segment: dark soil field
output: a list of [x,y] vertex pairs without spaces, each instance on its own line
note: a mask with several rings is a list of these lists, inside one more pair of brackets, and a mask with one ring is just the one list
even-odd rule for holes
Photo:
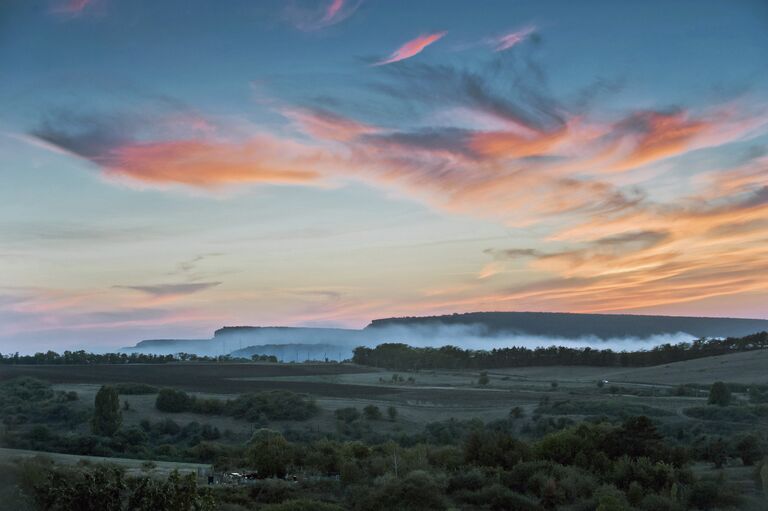
[[259,378],[357,373],[369,372],[370,369],[351,365],[329,364],[217,364],[188,363],[182,364],[73,365],[0,366],[0,381],[22,376],[34,377],[56,384],[104,384],[126,382],[144,383],[161,387],[173,387],[190,391],[220,394],[239,394],[256,391],[279,389],[330,397],[364,397],[398,393],[400,389],[377,386],[353,385],[319,382],[258,380],[249,378]]

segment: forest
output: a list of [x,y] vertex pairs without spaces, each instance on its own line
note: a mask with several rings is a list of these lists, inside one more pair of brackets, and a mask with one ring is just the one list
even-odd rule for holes
[[689,343],[663,344],[647,350],[633,351],[615,351],[610,349],[574,348],[559,346],[551,346],[532,349],[523,347],[498,348],[489,351],[463,349],[455,346],[431,347],[414,347],[400,343],[381,344],[373,348],[359,347],[354,350],[352,361],[358,364],[397,370],[450,369],[484,369],[535,366],[568,366],[572,365],[618,367],[640,367],[657,365],[737,352],[763,349],[768,347],[768,332],[760,332],[746,337],[719,339],[700,339]]

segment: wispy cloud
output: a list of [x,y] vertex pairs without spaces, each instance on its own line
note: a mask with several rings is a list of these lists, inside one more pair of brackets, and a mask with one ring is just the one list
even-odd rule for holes
[[297,29],[304,31],[316,31],[339,23],[347,19],[355,13],[362,3],[362,0],[322,0],[314,7],[310,7],[300,6],[294,3],[289,4],[284,10],[284,14],[288,21],[294,25]]
[[196,283],[178,283],[166,284],[144,285],[122,285],[114,286],[115,288],[139,291],[154,297],[158,297],[181,296],[195,293],[215,287],[221,284],[221,282],[198,282]]
[[523,42],[531,35],[536,32],[536,27],[531,25],[499,36],[487,39],[487,43],[493,47],[494,51],[498,52],[507,50]]
[[412,57],[422,52],[428,46],[443,38],[448,33],[445,31],[421,35],[414,39],[407,42],[397,49],[388,57],[373,64],[375,66],[380,66],[404,60]]
[[[157,119],[138,119],[129,115],[74,115],[58,112],[30,134],[36,139],[61,151],[86,159],[99,166],[107,177],[122,178],[159,186],[180,184],[189,186],[207,188],[239,183],[305,184],[317,181],[320,175],[314,169],[323,155],[318,150],[306,145],[263,133],[255,133],[229,139],[217,138],[207,120],[202,131],[199,123],[179,123],[176,115]],[[159,125],[166,137],[154,140]]]
[[[238,128],[210,121],[192,132],[183,126],[153,122],[128,116],[52,116],[30,134],[45,147],[89,160],[106,176],[116,176],[158,187],[178,184],[204,189],[253,183],[268,184],[293,183],[322,186],[342,182],[358,181],[421,201],[437,210],[494,220],[511,227],[535,227],[540,240],[535,246],[497,247],[487,253],[491,260],[470,280],[480,288],[446,290],[429,295],[429,301],[412,306],[433,310],[479,306],[587,311],[630,310],[748,292],[768,292],[768,283],[753,276],[768,270],[768,193],[764,157],[759,155],[740,167],[701,172],[695,167],[696,153],[767,134],[768,112],[764,106],[733,101],[701,108],[673,108],[602,112],[584,111],[549,93],[541,71],[530,65],[509,69],[496,60],[487,70],[408,62],[381,70],[369,91],[388,104],[406,104],[414,122],[391,122],[397,111],[381,122],[371,115],[351,116],[334,109],[337,103],[327,102],[322,109],[276,102],[270,105],[284,123],[266,135],[264,128],[241,122]],[[203,289],[160,286],[127,286],[157,299]],[[654,193],[654,176],[662,173],[688,191],[674,196]],[[514,268],[537,276],[534,283],[510,285],[503,276]]]
[[92,5],[94,0],[59,0],[51,10],[51,13],[68,16],[77,16],[81,14],[91,5]]

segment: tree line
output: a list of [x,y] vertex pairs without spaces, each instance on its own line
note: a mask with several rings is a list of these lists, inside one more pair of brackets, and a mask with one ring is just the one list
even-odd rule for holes
[[397,370],[448,369],[485,369],[530,366],[570,365],[635,367],[656,365],[730,353],[768,348],[768,332],[762,332],[739,338],[713,339],[699,339],[692,342],[659,345],[647,350],[631,351],[615,351],[610,349],[574,348],[559,346],[540,347],[533,349],[521,347],[498,348],[491,350],[479,350],[463,349],[455,346],[431,347],[414,347],[401,343],[384,343],[373,348],[365,347],[354,348],[352,361],[358,364]]
[[21,355],[17,352],[12,354],[6,354],[0,353],[0,364],[13,365],[77,365],[100,364],[161,364],[173,362],[239,362],[248,361],[278,363],[277,356],[255,354],[249,358],[233,357],[228,355],[216,356],[204,356],[186,353],[168,354],[162,355],[139,353],[107,353],[99,354],[87,352],[83,350],[73,351],[65,351],[61,354],[50,350],[46,352],[38,352],[32,355]]

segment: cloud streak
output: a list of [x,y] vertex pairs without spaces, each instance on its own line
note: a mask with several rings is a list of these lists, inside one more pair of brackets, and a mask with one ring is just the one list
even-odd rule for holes
[[60,15],[74,17],[80,15],[93,4],[93,0],[66,0],[64,1],[60,1],[51,11],[52,13]]
[[448,33],[445,31],[427,34],[423,34],[405,43],[396,50],[388,57],[373,64],[373,66],[381,66],[401,61],[413,57],[421,52],[428,46],[442,39]]
[[523,42],[536,31],[536,26],[528,26],[521,29],[507,33],[497,37],[488,40],[489,44],[493,47],[494,51],[499,52],[507,50]]
[[297,29],[308,32],[320,30],[342,22],[352,16],[362,3],[362,0],[331,0],[319,3],[316,8],[301,7],[295,4],[291,4],[286,7],[284,14],[290,23],[292,23]]
[[178,283],[166,284],[144,285],[123,285],[115,286],[115,288],[132,290],[141,292],[154,297],[175,297],[187,295],[203,291],[218,286],[222,282],[197,282],[195,283]]

